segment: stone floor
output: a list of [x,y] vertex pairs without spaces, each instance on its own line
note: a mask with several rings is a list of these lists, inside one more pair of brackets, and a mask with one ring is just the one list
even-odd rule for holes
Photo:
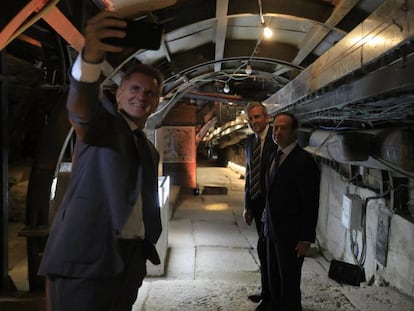
[[[187,311],[229,310],[242,311],[254,310],[255,305],[247,299],[247,295],[255,293],[259,290],[259,269],[255,246],[257,238],[255,228],[247,226],[242,220],[244,181],[239,174],[227,168],[211,167],[198,167],[197,172],[197,180],[200,187],[200,195],[185,195],[178,198],[168,226],[168,249],[163,276],[148,276],[145,280],[133,309],[135,311]],[[370,286],[363,284],[359,287],[342,285],[327,277],[330,262],[315,247],[304,262],[302,287],[304,311],[414,311],[414,300],[389,287]],[[10,227],[10,275],[19,290],[18,295],[0,296],[0,311],[32,311],[45,310],[43,295],[28,292],[26,259],[25,254],[25,240],[16,236],[23,224],[13,223]],[[225,187],[227,191],[222,192],[220,187]]]
[[[245,297],[259,290],[259,276],[258,260],[255,248],[257,235],[254,227],[247,226],[242,219],[244,179],[240,179],[240,175],[226,168],[199,167],[197,178],[202,193],[205,186],[227,187],[227,194],[190,196],[183,198],[170,221],[169,254],[165,278],[152,277],[146,278],[133,311],[144,310],[148,311],[193,310],[232,310],[243,311],[254,310],[255,306]],[[368,286],[364,284],[359,287],[342,285],[327,277],[330,263],[315,247],[305,261],[303,271],[303,305],[305,311],[414,311],[414,300],[389,287]]]

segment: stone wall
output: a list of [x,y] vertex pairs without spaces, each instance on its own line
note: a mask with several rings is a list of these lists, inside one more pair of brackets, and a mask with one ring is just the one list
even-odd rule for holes
[[[356,264],[351,248],[351,233],[358,247],[353,249],[359,259],[363,251],[364,240],[366,249],[364,267],[368,284],[385,285],[390,285],[409,295],[414,297],[414,224],[403,217],[392,212],[388,207],[389,202],[382,198],[376,198],[377,194],[370,190],[352,185],[345,180],[331,167],[322,164],[322,181],[319,216],[317,230],[317,239],[322,249],[327,257],[351,263]],[[369,198],[366,208],[366,238],[363,234],[364,227],[359,230],[349,230],[342,222],[343,202],[343,196],[346,193],[356,194],[364,201]],[[378,240],[384,233],[378,230],[380,221],[385,215],[389,216],[384,219],[389,219],[389,230],[385,265],[381,264],[378,260]]]

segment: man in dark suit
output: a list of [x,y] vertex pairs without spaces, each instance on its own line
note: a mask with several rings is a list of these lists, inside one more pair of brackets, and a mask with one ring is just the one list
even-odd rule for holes
[[156,110],[161,92],[162,76],[159,71],[147,65],[140,64],[126,71],[116,92],[116,105],[105,99],[99,100],[99,86],[98,81],[106,52],[122,52],[122,48],[102,43],[102,39],[109,37],[123,37],[127,22],[117,19],[109,12],[101,12],[87,22],[85,34],[85,46],[72,67],[70,88],[67,101],[69,119],[76,133],[71,179],[61,204],[54,218],[38,274],[46,276],[46,281],[49,310],[56,311],[126,311],[131,309],[146,273],[146,259],[155,262],[159,259],[154,246],[161,234],[161,223],[158,196],[157,178],[158,152],[141,131],[149,115]]
[[[254,302],[259,302],[269,296],[267,276],[266,251],[266,242],[263,233],[263,225],[262,216],[265,205],[265,174],[269,160],[269,156],[276,147],[272,140],[272,130],[269,124],[269,116],[266,108],[262,103],[256,102],[252,102],[247,106],[246,110],[248,122],[250,127],[254,133],[250,135],[246,138],[245,148],[246,170],[245,182],[244,219],[247,224],[251,225],[253,219],[254,219],[258,235],[257,251],[260,262],[261,278],[261,293],[250,295],[248,298]],[[259,159],[256,165],[254,155],[256,146],[259,148],[258,153]],[[258,308],[260,311],[260,302]]]
[[300,288],[301,276],[301,271],[305,255],[315,239],[319,204],[320,172],[318,166],[310,155],[296,143],[296,131],[298,127],[298,122],[294,115],[287,113],[281,113],[275,116],[273,127],[273,138],[278,147],[278,152],[272,156],[269,172],[266,182],[267,190],[266,206],[264,214],[268,256],[268,269],[271,297],[266,310],[301,311],[301,292]]

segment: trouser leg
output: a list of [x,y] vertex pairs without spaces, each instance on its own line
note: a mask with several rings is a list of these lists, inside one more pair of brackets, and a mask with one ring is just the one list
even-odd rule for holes
[[132,240],[119,240],[119,247],[121,256],[125,263],[125,268],[121,278],[120,284],[116,301],[112,310],[115,311],[130,311],[138,296],[138,291],[142,284],[143,280],[146,275],[146,260],[143,255],[142,242],[137,243]]
[[58,276],[49,276],[49,285],[50,311],[110,311],[114,295],[113,278],[105,279],[96,279],[70,278]]
[[282,242],[277,243],[273,241],[270,243],[274,246],[271,247],[276,263],[271,265],[273,269],[273,276],[275,276],[275,280],[279,284],[274,286],[274,290],[279,292],[279,298],[280,310],[287,311],[302,311],[301,300],[301,291],[300,287],[301,279],[301,271],[304,259],[303,257],[297,258],[294,244]]
[[60,276],[47,276],[47,283],[48,299],[50,302],[50,311],[128,311],[132,310],[132,306],[136,300],[138,291],[146,274],[146,260],[143,255],[142,248],[142,243],[135,240],[120,240],[119,247],[120,254],[125,264],[123,272],[113,277],[88,279],[84,278],[72,278]]
[[256,226],[261,228],[258,229],[258,236],[257,249],[258,257],[260,262],[261,282],[261,293],[262,299],[268,299],[270,294],[269,293],[269,285],[267,267],[267,252],[266,239],[263,233],[263,227],[264,227],[262,222],[260,219],[260,226]]

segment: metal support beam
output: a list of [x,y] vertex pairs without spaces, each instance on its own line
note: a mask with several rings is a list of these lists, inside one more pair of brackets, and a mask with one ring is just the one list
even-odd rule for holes
[[[406,57],[402,57],[399,61],[395,61],[390,65],[379,69],[361,78],[354,77],[353,81],[348,82],[322,94],[314,94],[311,96],[285,104],[281,108],[269,109],[269,114],[274,115],[279,109],[288,110],[296,115],[302,123],[316,120],[320,120],[323,115],[329,116],[329,120],[348,120],[364,122],[395,121],[413,116],[414,110],[411,103],[413,102],[412,95],[414,88],[414,78],[412,74],[414,70],[414,54]],[[377,103],[375,111],[369,106],[370,102]],[[358,109],[346,108],[358,102]],[[387,110],[392,112],[393,119],[387,117]],[[405,109],[396,109],[400,106]],[[381,65],[380,61],[377,66]],[[349,79],[353,78],[352,74]]]
[[291,62],[296,65],[301,64],[304,59],[314,50],[329,33],[333,27],[335,27],[349,12],[352,8],[358,4],[359,0],[341,0],[336,6],[332,14],[324,24],[315,24],[310,32],[306,35],[301,44],[300,49],[294,60]]
[[[224,58],[224,53],[227,30],[228,18],[227,18],[228,4],[228,0],[217,0],[216,5],[216,14],[217,22],[216,29],[215,52],[215,59],[216,61],[220,60]],[[221,62],[216,62],[214,65],[214,71],[221,71]]]
[[50,9],[50,11],[43,15],[43,19],[73,47],[76,51],[80,52],[84,45],[85,40],[83,36],[69,20],[65,16],[58,8],[54,7]]
[[1,199],[0,222],[0,275],[1,279],[0,288],[0,294],[15,291],[17,290],[8,274],[8,148],[8,104],[7,100],[8,82],[6,63],[6,56],[4,51],[0,51],[0,88],[1,92],[0,96],[1,114],[1,135],[0,135],[2,150],[0,158],[0,173],[1,177],[0,179]]

